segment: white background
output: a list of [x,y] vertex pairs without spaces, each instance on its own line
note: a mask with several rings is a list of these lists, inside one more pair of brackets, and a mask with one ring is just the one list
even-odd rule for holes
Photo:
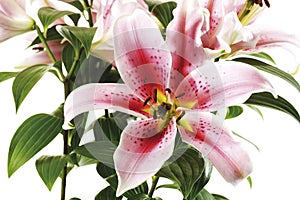
[[[253,111],[245,108],[245,113],[238,119],[228,120],[230,127],[252,141],[260,147],[259,153],[251,145],[244,143],[252,156],[254,164],[254,170],[251,176],[253,181],[253,188],[249,189],[249,185],[246,180],[235,186],[226,183],[215,170],[207,187],[210,192],[221,194],[233,200],[274,199],[299,199],[300,161],[300,126],[298,122],[288,115],[273,110],[263,109],[264,121]],[[38,175],[35,168],[35,160],[42,155],[56,155],[62,153],[62,139],[60,135],[49,145],[36,156],[22,167],[8,180],[7,173],[7,157],[10,140],[18,126],[28,117],[37,113],[51,113],[63,100],[63,86],[50,74],[42,78],[23,103],[16,115],[11,90],[12,80],[0,84],[0,123],[1,127],[0,134],[0,191],[1,199],[15,199],[48,200],[59,199],[60,194],[60,179],[56,183],[50,193]],[[266,10],[261,23],[265,26],[273,26],[292,33],[300,34],[298,21],[300,4],[298,0],[270,0],[271,8]],[[68,176],[67,198],[78,197],[84,200],[91,200],[107,184],[97,174],[94,166],[75,168]],[[1,71],[9,71],[11,66],[23,55],[17,48],[19,44],[10,41],[0,44],[0,61]],[[283,96],[292,103],[300,112],[300,93],[285,82],[268,75],[279,95]],[[297,62],[280,51],[273,54],[274,58],[282,68],[292,72]],[[183,198],[176,191],[164,189],[155,191],[154,196],[161,196],[165,200],[178,200]],[[295,58],[300,58],[299,50]],[[295,78],[300,81],[299,73]]]

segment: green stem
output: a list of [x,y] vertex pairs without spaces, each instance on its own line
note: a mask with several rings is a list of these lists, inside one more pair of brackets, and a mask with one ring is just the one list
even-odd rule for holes
[[56,60],[50,48],[49,47],[45,37],[44,36],[40,29],[36,24],[35,27],[35,28],[37,32],[38,36],[41,41],[41,42],[46,50],[47,53],[49,57],[53,63],[56,63]]
[[154,176],[152,180],[152,185],[148,195],[150,196],[148,197],[152,197],[157,185],[159,178],[158,176]]
[[93,27],[93,21],[91,9],[91,4],[90,6],[88,0],[84,0],[84,5],[85,3],[86,10],[88,14],[88,22],[90,27]]
[[70,69],[70,70],[65,78],[65,83],[69,81],[69,80],[73,75],[75,70],[80,58],[80,56],[83,50],[83,48],[81,48],[79,52],[80,53],[75,54],[74,60]]

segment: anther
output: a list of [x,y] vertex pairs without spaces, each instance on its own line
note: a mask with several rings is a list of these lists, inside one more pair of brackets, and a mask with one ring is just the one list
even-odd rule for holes
[[145,101],[143,105],[144,106],[148,105],[147,104],[151,99],[151,97],[148,97]]
[[180,121],[185,114],[185,112],[184,110],[176,120],[176,122]]
[[170,95],[171,93],[171,89],[170,88],[166,88],[165,91],[169,93]]
[[153,99],[156,104],[157,101],[157,89],[155,88],[153,92]]
[[179,98],[185,95],[185,93],[182,93],[176,96],[175,97],[175,98]]
[[44,51],[43,50],[45,49],[42,47],[33,47],[32,50]]

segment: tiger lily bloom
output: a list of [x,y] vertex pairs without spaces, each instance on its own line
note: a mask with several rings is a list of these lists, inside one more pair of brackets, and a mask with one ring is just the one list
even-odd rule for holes
[[25,10],[26,4],[25,6],[25,1],[7,0],[1,0],[0,5],[0,42],[2,42],[17,35],[19,35],[29,31],[33,30],[34,21],[31,17],[27,15]]
[[111,109],[128,113],[141,119],[140,120],[129,122],[122,133],[119,145],[114,154],[114,163],[118,178],[117,196],[137,186],[158,172],[166,160],[170,158],[174,149],[176,135],[178,130],[183,141],[197,149],[211,161],[216,168],[228,182],[235,183],[249,175],[252,170],[252,165],[249,157],[238,142],[234,141],[229,130],[224,123],[223,118],[211,113],[220,109],[246,101],[253,92],[273,91],[267,80],[252,67],[246,64],[229,61],[216,63],[205,61],[203,50],[197,39],[199,35],[199,27],[203,26],[204,17],[200,14],[195,15],[193,11],[201,9],[198,0],[184,0],[176,9],[172,23],[168,26],[166,42],[165,42],[157,25],[154,20],[141,10],[137,10],[131,15],[120,18],[116,23],[114,28],[115,62],[124,83],[97,83],[84,85],[74,90],[68,97],[64,105],[65,125],[76,116],[81,113],[98,109]]

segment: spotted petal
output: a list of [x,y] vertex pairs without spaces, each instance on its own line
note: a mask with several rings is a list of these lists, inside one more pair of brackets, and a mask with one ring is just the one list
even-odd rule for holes
[[243,63],[239,63],[231,61],[227,61],[215,63],[208,62],[201,67],[195,70],[181,82],[175,93],[176,94],[179,106],[184,107],[204,110],[207,111],[212,111],[229,106],[242,103],[248,99],[252,93],[263,92],[263,91],[274,92],[268,81],[255,69],[251,66]]
[[131,91],[126,85],[122,84],[86,84],[76,89],[70,94],[66,100],[64,107],[65,117],[66,124],[76,116],[82,113],[98,109],[112,109],[123,112],[128,113],[140,117],[145,118],[148,114],[142,110],[146,108],[143,104],[144,102],[134,95]]
[[119,182],[118,181],[117,197],[126,191],[139,185],[155,174],[161,168],[164,163],[172,154],[174,148],[176,132],[176,124],[174,119],[171,120],[169,125],[165,128],[162,128],[162,119],[149,119],[147,120],[135,121],[128,124],[126,128],[123,131],[119,145],[114,155],[114,160]]
[[171,62],[171,56],[168,49],[166,47],[160,31],[154,20],[144,12],[140,10],[136,10],[131,16],[126,16],[121,18],[116,22],[114,30],[114,39],[116,63],[121,76],[126,85],[132,89],[139,96],[144,99],[152,96],[153,90],[155,88],[165,91],[168,80]]
[[172,54],[172,67],[170,83],[170,88],[175,89],[184,77],[190,72],[197,67],[201,65],[205,57],[204,53],[200,39],[202,34],[202,27],[204,22],[208,20],[204,18],[208,18],[198,0],[184,0],[182,1],[178,1],[178,5],[174,12],[174,18],[167,27],[167,31],[166,40]]
[[226,128],[222,119],[210,113],[205,113],[195,110],[193,111],[187,111],[183,118],[179,122],[184,125],[179,127],[179,131],[184,142],[188,143],[200,151],[205,156],[209,159],[224,178],[227,181],[234,184],[246,177],[251,173],[252,169],[252,165],[250,159],[248,155],[238,142],[234,141],[230,135],[230,131]]
[[285,47],[287,44],[295,46],[299,48],[300,46],[300,38],[295,35],[290,34],[274,29],[254,29],[253,32],[254,36],[258,37],[259,39],[256,45],[257,48],[270,47],[278,46],[281,47]]

